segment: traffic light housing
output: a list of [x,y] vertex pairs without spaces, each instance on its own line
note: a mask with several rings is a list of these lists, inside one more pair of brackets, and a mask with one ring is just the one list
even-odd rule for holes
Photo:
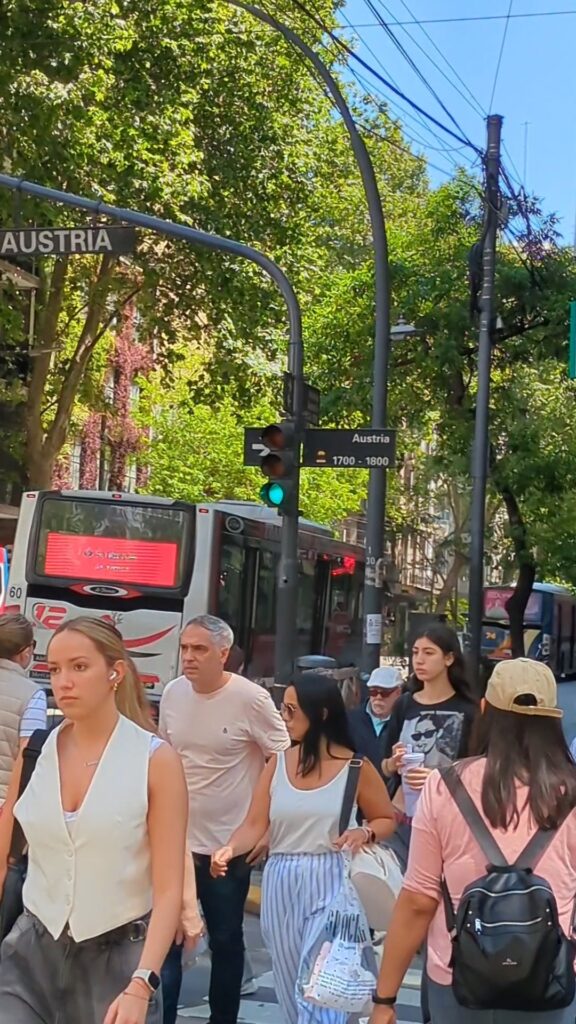
[[298,515],[298,474],[299,470],[297,437],[294,424],[288,420],[278,424],[270,424],[261,433],[261,442],[264,447],[260,463],[261,471],[268,479],[259,492],[261,500],[270,507],[276,509],[282,515]]

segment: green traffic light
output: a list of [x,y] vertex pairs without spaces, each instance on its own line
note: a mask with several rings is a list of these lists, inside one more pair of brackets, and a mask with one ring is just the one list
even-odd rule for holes
[[278,507],[283,503],[285,495],[284,489],[277,483],[271,483],[268,488],[268,499],[273,505]]
[[285,492],[283,487],[277,483],[268,483],[263,486],[260,491],[260,499],[271,506],[276,507],[280,507],[285,499]]

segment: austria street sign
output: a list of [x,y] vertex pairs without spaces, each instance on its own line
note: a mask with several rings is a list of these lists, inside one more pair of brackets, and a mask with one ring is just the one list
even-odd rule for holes
[[105,254],[125,254],[135,251],[137,239],[136,231],[133,227],[98,225],[93,225],[77,228],[42,228],[10,229],[0,230],[0,257],[42,256]]
[[303,458],[303,466],[311,468],[350,468],[363,469],[388,468],[394,465],[395,451],[395,431],[370,428],[358,429],[308,429],[305,434]]

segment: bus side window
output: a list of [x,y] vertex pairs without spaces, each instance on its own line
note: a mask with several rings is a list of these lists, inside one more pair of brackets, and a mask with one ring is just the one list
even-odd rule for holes
[[277,569],[278,556],[267,550],[261,550],[260,554],[256,590],[256,607],[254,619],[252,654],[250,665],[250,675],[255,678],[272,676],[274,668],[275,622],[276,601]]
[[240,614],[242,605],[243,585],[243,577],[245,561],[245,549],[231,539],[223,539],[221,547],[219,569],[217,599],[217,615],[228,623],[234,631],[236,640],[239,640]]

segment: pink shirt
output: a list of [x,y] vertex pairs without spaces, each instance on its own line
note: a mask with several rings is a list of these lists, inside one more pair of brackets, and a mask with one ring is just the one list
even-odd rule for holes
[[[403,887],[417,894],[424,894],[440,901],[428,934],[428,974],[433,981],[445,985],[451,984],[451,972],[448,966],[451,954],[451,942],[446,926],[440,886],[441,878],[444,873],[455,911],[466,886],[486,873],[486,860],[442,780],[439,773],[435,771],[426,782],[413,822],[408,865]],[[567,935],[570,930],[576,892],[576,810],[566,820],[537,865],[536,872],[550,883],[556,899],[561,924]],[[466,765],[462,778],[479,811],[508,861],[513,862],[524,849],[536,828],[528,808],[520,812],[519,828],[504,832],[491,826],[483,814],[481,804],[481,788],[485,765],[485,759],[477,759]],[[519,807],[525,803],[528,787],[518,787]]]
[[198,694],[184,675],[167,684],[161,699],[159,725],[161,734],[179,754],[182,760],[189,794],[189,814],[188,833],[189,847],[194,853],[210,854],[227,843],[231,835],[244,819],[248,811],[256,784],[268,757],[290,746],[286,728],[268,692],[262,687],[239,675],[232,674],[228,683],[212,694]]

